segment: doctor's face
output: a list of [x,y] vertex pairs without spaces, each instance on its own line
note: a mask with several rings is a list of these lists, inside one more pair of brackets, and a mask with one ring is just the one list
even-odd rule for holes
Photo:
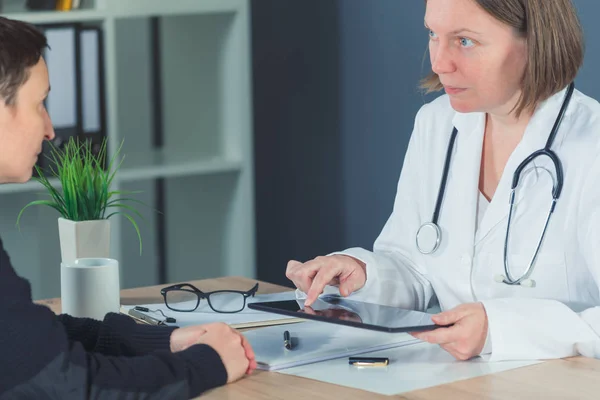
[[521,80],[524,74],[527,61],[527,50],[526,39],[517,35],[513,28],[501,22],[481,8],[474,0],[427,0],[425,23],[429,30],[430,40],[429,47],[432,70],[436,73],[450,98],[452,107],[458,112],[487,112],[500,115],[508,114],[516,103],[520,94]]

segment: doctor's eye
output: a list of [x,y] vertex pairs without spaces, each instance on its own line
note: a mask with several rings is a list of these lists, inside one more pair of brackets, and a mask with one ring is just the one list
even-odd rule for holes
[[436,39],[437,37],[437,35],[431,30],[429,30],[428,33],[430,39]]
[[460,45],[465,48],[469,48],[475,46],[475,42],[471,39],[467,38],[465,38],[464,37],[459,39]]

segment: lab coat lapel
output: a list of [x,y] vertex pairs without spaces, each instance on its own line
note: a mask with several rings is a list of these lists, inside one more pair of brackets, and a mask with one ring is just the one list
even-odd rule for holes
[[[504,170],[498,186],[476,233],[475,240],[475,246],[481,241],[497,226],[502,222],[506,223],[506,219],[509,211],[509,198],[514,172],[520,163],[530,154],[537,149],[527,144],[525,140],[522,140],[510,157]],[[525,190],[524,186],[520,191],[522,194]],[[525,181],[519,184],[521,185],[527,184]]]

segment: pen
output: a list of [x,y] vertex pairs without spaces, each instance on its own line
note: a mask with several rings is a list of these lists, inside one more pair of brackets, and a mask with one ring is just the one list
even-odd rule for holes
[[176,319],[165,315],[162,310],[158,309],[159,310],[150,310],[149,308],[141,306],[136,306],[135,305],[134,310],[145,312],[158,312],[162,314],[165,318],[165,321],[162,322],[172,323],[176,323]]
[[289,350],[293,349],[292,348],[292,342],[291,340],[289,331],[285,330],[283,336],[284,334],[284,347]]
[[134,318],[142,321],[148,324],[153,325],[164,325],[163,321],[162,321],[151,316],[145,314],[135,309],[130,309],[128,313],[128,314]]
[[389,363],[389,359],[386,357],[349,357],[349,364],[355,366],[387,366]]

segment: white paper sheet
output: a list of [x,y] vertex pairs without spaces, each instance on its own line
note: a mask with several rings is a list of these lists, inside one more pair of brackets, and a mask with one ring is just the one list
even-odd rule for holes
[[[191,312],[177,312],[167,308],[164,303],[158,304],[139,304],[138,306],[146,307],[153,311],[145,313],[157,319],[164,320],[163,315],[157,310],[161,310],[165,316],[176,318],[176,322],[172,324],[167,323],[167,325],[182,327],[214,322],[224,322],[233,325],[264,321],[287,320],[289,316],[264,312],[250,309],[246,307],[240,313],[215,313],[204,299],[195,311]],[[247,299],[247,303],[268,301],[295,300],[294,291],[278,293],[258,295]],[[134,305],[123,305],[122,308],[128,310],[134,307]]]
[[408,346],[394,348],[382,351],[365,353],[360,356],[388,357],[391,361],[388,367],[356,367],[348,364],[348,358],[343,358],[282,370],[278,372],[354,388],[386,395],[395,395],[457,381],[540,363],[541,361],[486,362],[478,358],[467,362],[458,361],[438,346],[421,342]]
[[[244,333],[254,350],[259,369],[268,370],[278,370],[306,364],[319,365],[314,363],[335,358],[346,357],[360,352],[381,350],[393,347],[410,345],[419,342],[407,333],[393,333],[379,332],[315,321],[308,321],[303,323],[285,326],[276,326],[258,329]],[[290,332],[294,346],[292,350],[285,349],[283,342],[283,334],[286,330]]]

